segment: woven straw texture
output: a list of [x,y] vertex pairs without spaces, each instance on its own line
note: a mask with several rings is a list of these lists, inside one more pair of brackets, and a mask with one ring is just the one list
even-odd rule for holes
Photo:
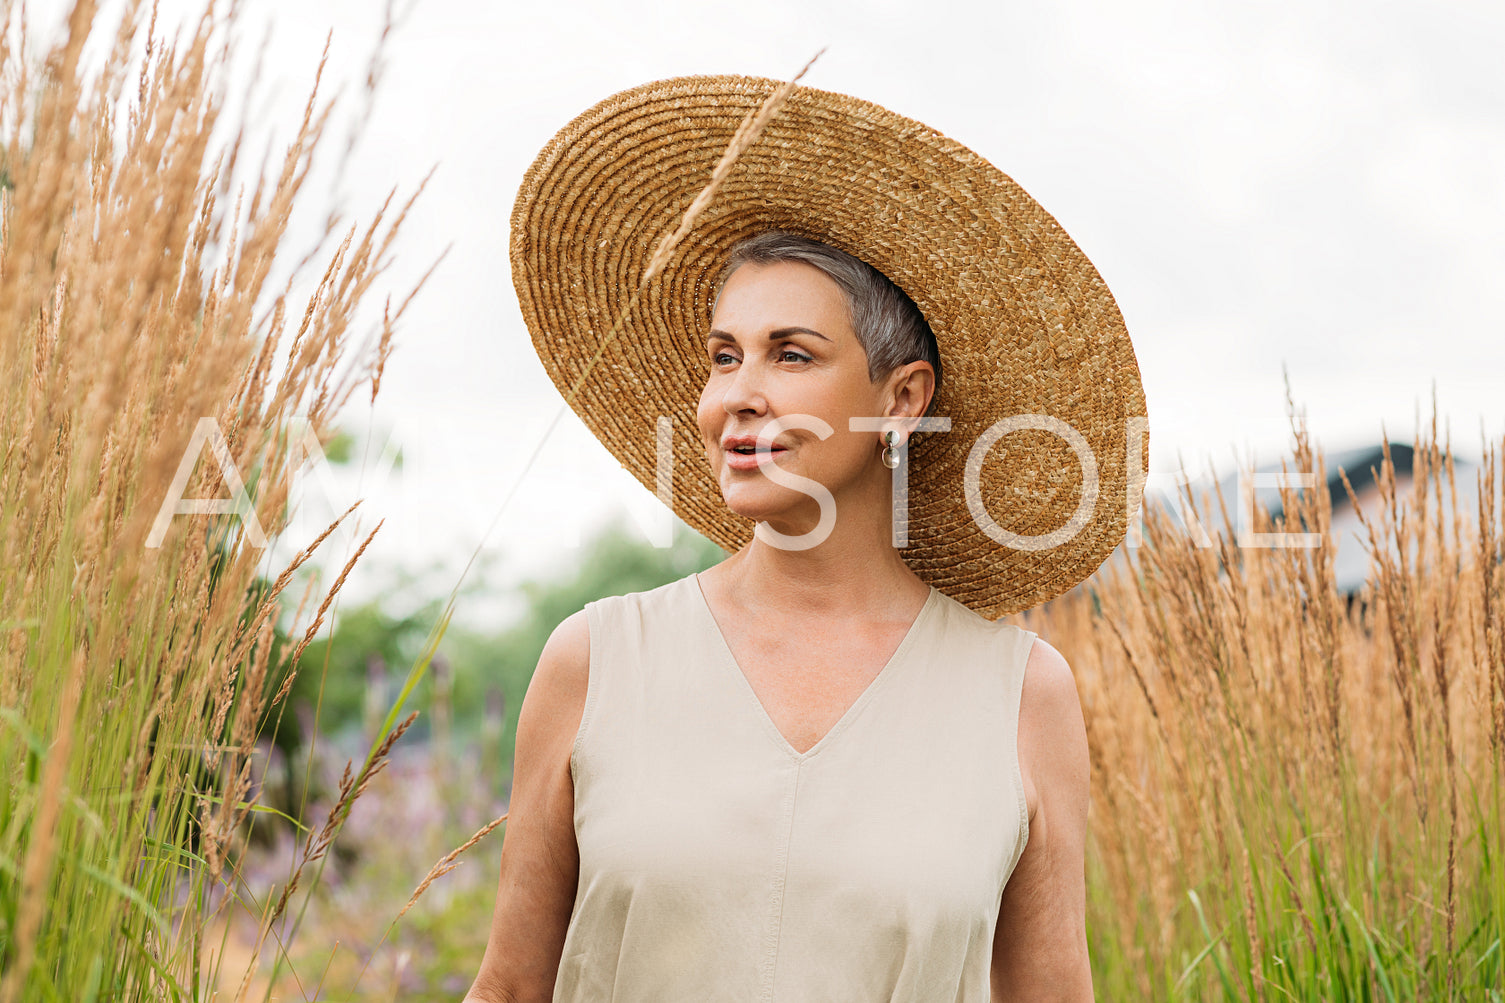
[[[989,618],[1007,615],[1060,595],[1095,571],[1123,538],[1137,507],[1148,453],[1145,403],[1136,361],[1120,312],[1098,272],[1055,220],[1013,181],[973,152],[922,124],[849,96],[798,86],[755,143],[741,155],[715,197],[646,288],[594,365],[589,365],[627,306],[660,239],[677,226],[742,123],[781,83],[761,78],[725,76],[666,79],[618,93],[576,117],[545,146],[523,180],[512,216],[510,256],[519,301],[538,356],[566,396],[591,367],[571,405],[587,426],[650,491],[655,487],[657,418],[673,419],[673,507],[679,518],[730,552],[749,542],[754,525],[726,509],[697,432],[694,408],[708,371],[704,347],[718,272],[730,247],[741,238],[773,228],[803,234],[853,254],[883,272],[915,300],[937,336],[945,378],[929,414],[951,418],[951,431],[916,436],[911,445],[907,563],[923,580]],[[1096,465],[1097,496],[1091,496],[1080,455],[1060,432],[1028,427],[1002,435],[985,454],[969,508],[964,474],[975,443],[996,421],[1018,415],[1050,416],[1081,433]],[[1000,544],[972,514],[980,506],[998,530],[1038,540]],[[1137,469],[1126,454],[1132,444],[1141,448]]]

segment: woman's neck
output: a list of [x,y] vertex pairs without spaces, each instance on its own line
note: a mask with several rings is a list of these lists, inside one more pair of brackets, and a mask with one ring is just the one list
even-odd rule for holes
[[[881,491],[864,492],[867,497],[838,499],[836,517],[827,535],[816,546],[798,550],[772,541],[771,535],[761,530],[748,545],[705,574],[737,606],[801,616],[852,616],[890,613],[903,620],[928,595],[929,589],[909,567],[892,543],[892,508],[886,483]],[[780,531],[791,535],[814,528],[814,519]]]

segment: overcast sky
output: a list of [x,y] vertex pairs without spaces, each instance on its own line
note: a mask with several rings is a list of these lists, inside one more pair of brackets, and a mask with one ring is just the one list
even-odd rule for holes
[[[1087,252],[1118,299],[1136,346],[1151,422],[1152,475],[1249,455],[1271,459],[1289,442],[1281,366],[1314,434],[1331,452],[1379,438],[1381,424],[1409,441],[1417,406],[1428,412],[1432,383],[1461,453],[1478,454],[1481,423],[1497,441],[1505,427],[1505,72],[1505,6],[1483,2],[1283,2],[819,3],[510,3],[416,0],[388,44],[383,80],[358,155],[339,195],[353,218],[367,219],[392,184],[406,192],[438,165],[407,229],[390,287],[396,292],[448,244],[452,250],[406,317],[374,411],[353,410],[349,424],[392,431],[405,456],[400,476],[366,478],[367,509],[389,519],[365,560],[373,583],[380,568],[440,561],[439,582],[451,584],[561,402],[531,351],[511,285],[505,230],[524,168],[558,127],[609,93],[659,77],[734,72],[787,78],[821,46],[830,47],[803,82],[869,99],[935,127],[979,152],[1035,196]],[[657,504],[570,415],[553,434],[489,540],[503,579],[556,562],[616,505],[648,517]],[[301,106],[327,32],[334,30],[329,80],[347,82],[346,113],[360,111],[359,85],[382,18],[378,0],[250,0],[247,38],[266,17],[274,32],[261,72],[263,121],[286,129]],[[165,23],[189,4],[163,2]]]

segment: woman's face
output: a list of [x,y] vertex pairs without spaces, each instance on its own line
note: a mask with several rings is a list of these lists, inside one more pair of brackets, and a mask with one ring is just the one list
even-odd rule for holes
[[[880,443],[878,431],[849,431],[848,418],[886,416],[891,399],[888,380],[870,381],[866,353],[851,327],[845,295],[835,283],[815,267],[795,262],[741,265],[727,280],[717,302],[706,344],[710,372],[699,402],[697,419],[709,463],[731,511],[749,518],[808,529],[820,515],[817,502],[807,494],[773,481],[761,470],[766,463],[821,483],[839,501],[857,485],[877,478],[885,484],[891,473],[879,463]],[[769,452],[753,451],[759,432],[781,417],[791,426],[775,433]],[[816,430],[797,427],[799,415],[823,421],[832,433],[823,440]]]

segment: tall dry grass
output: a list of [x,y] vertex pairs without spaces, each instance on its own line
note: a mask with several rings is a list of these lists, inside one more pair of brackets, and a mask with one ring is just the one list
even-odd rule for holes
[[[1093,771],[1089,873],[1089,928],[1099,995],[1109,999],[1368,1000],[1498,1000],[1505,983],[1505,840],[1501,829],[1505,770],[1505,533],[1498,449],[1488,444],[1476,478],[1464,483],[1434,422],[1415,444],[1414,479],[1407,489],[1388,458],[1379,473],[1381,502],[1363,510],[1372,572],[1364,593],[1350,600],[1335,586],[1327,491],[1283,492],[1281,525],[1259,510],[1254,530],[1320,533],[1318,548],[1242,546],[1226,526],[1231,499],[1183,498],[1214,544],[1200,548],[1193,529],[1162,511],[1147,514],[1143,546],[1085,591],[1022,618],[1058,645],[1077,671],[1086,711]],[[1326,470],[1320,453],[1298,429],[1292,470]]]
[[[34,59],[16,6],[0,5],[0,588],[0,1001],[196,998],[220,973],[213,915],[232,906],[256,912],[262,942],[277,945],[352,802],[380,768],[401,726],[389,727],[364,765],[351,768],[329,819],[309,831],[298,869],[268,895],[243,886],[238,871],[246,818],[254,811],[253,748],[261,723],[281,698],[268,683],[286,591],[317,541],[265,588],[258,587],[259,550],[236,515],[176,517],[159,547],[147,546],[150,530],[199,419],[214,418],[247,485],[257,520],[271,536],[287,521],[286,426],[305,415],[323,440],[339,407],[360,387],[376,392],[399,306],[363,340],[357,338],[358,308],[371,299],[402,217],[338,231],[314,256],[290,246],[289,228],[331,109],[312,94],[296,134],[269,174],[240,167],[244,125],[222,120],[231,15],[211,10],[173,40],[155,32],[155,13],[132,1],[97,66],[85,65],[86,42],[102,30],[94,3],[77,0],[59,41]],[[230,495],[207,449],[188,484],[188,499]],[[329,594],[309,599],[293,658],[327,618],[344,573]],[[293,298],[299,281],[312,283],[312,295]]]

